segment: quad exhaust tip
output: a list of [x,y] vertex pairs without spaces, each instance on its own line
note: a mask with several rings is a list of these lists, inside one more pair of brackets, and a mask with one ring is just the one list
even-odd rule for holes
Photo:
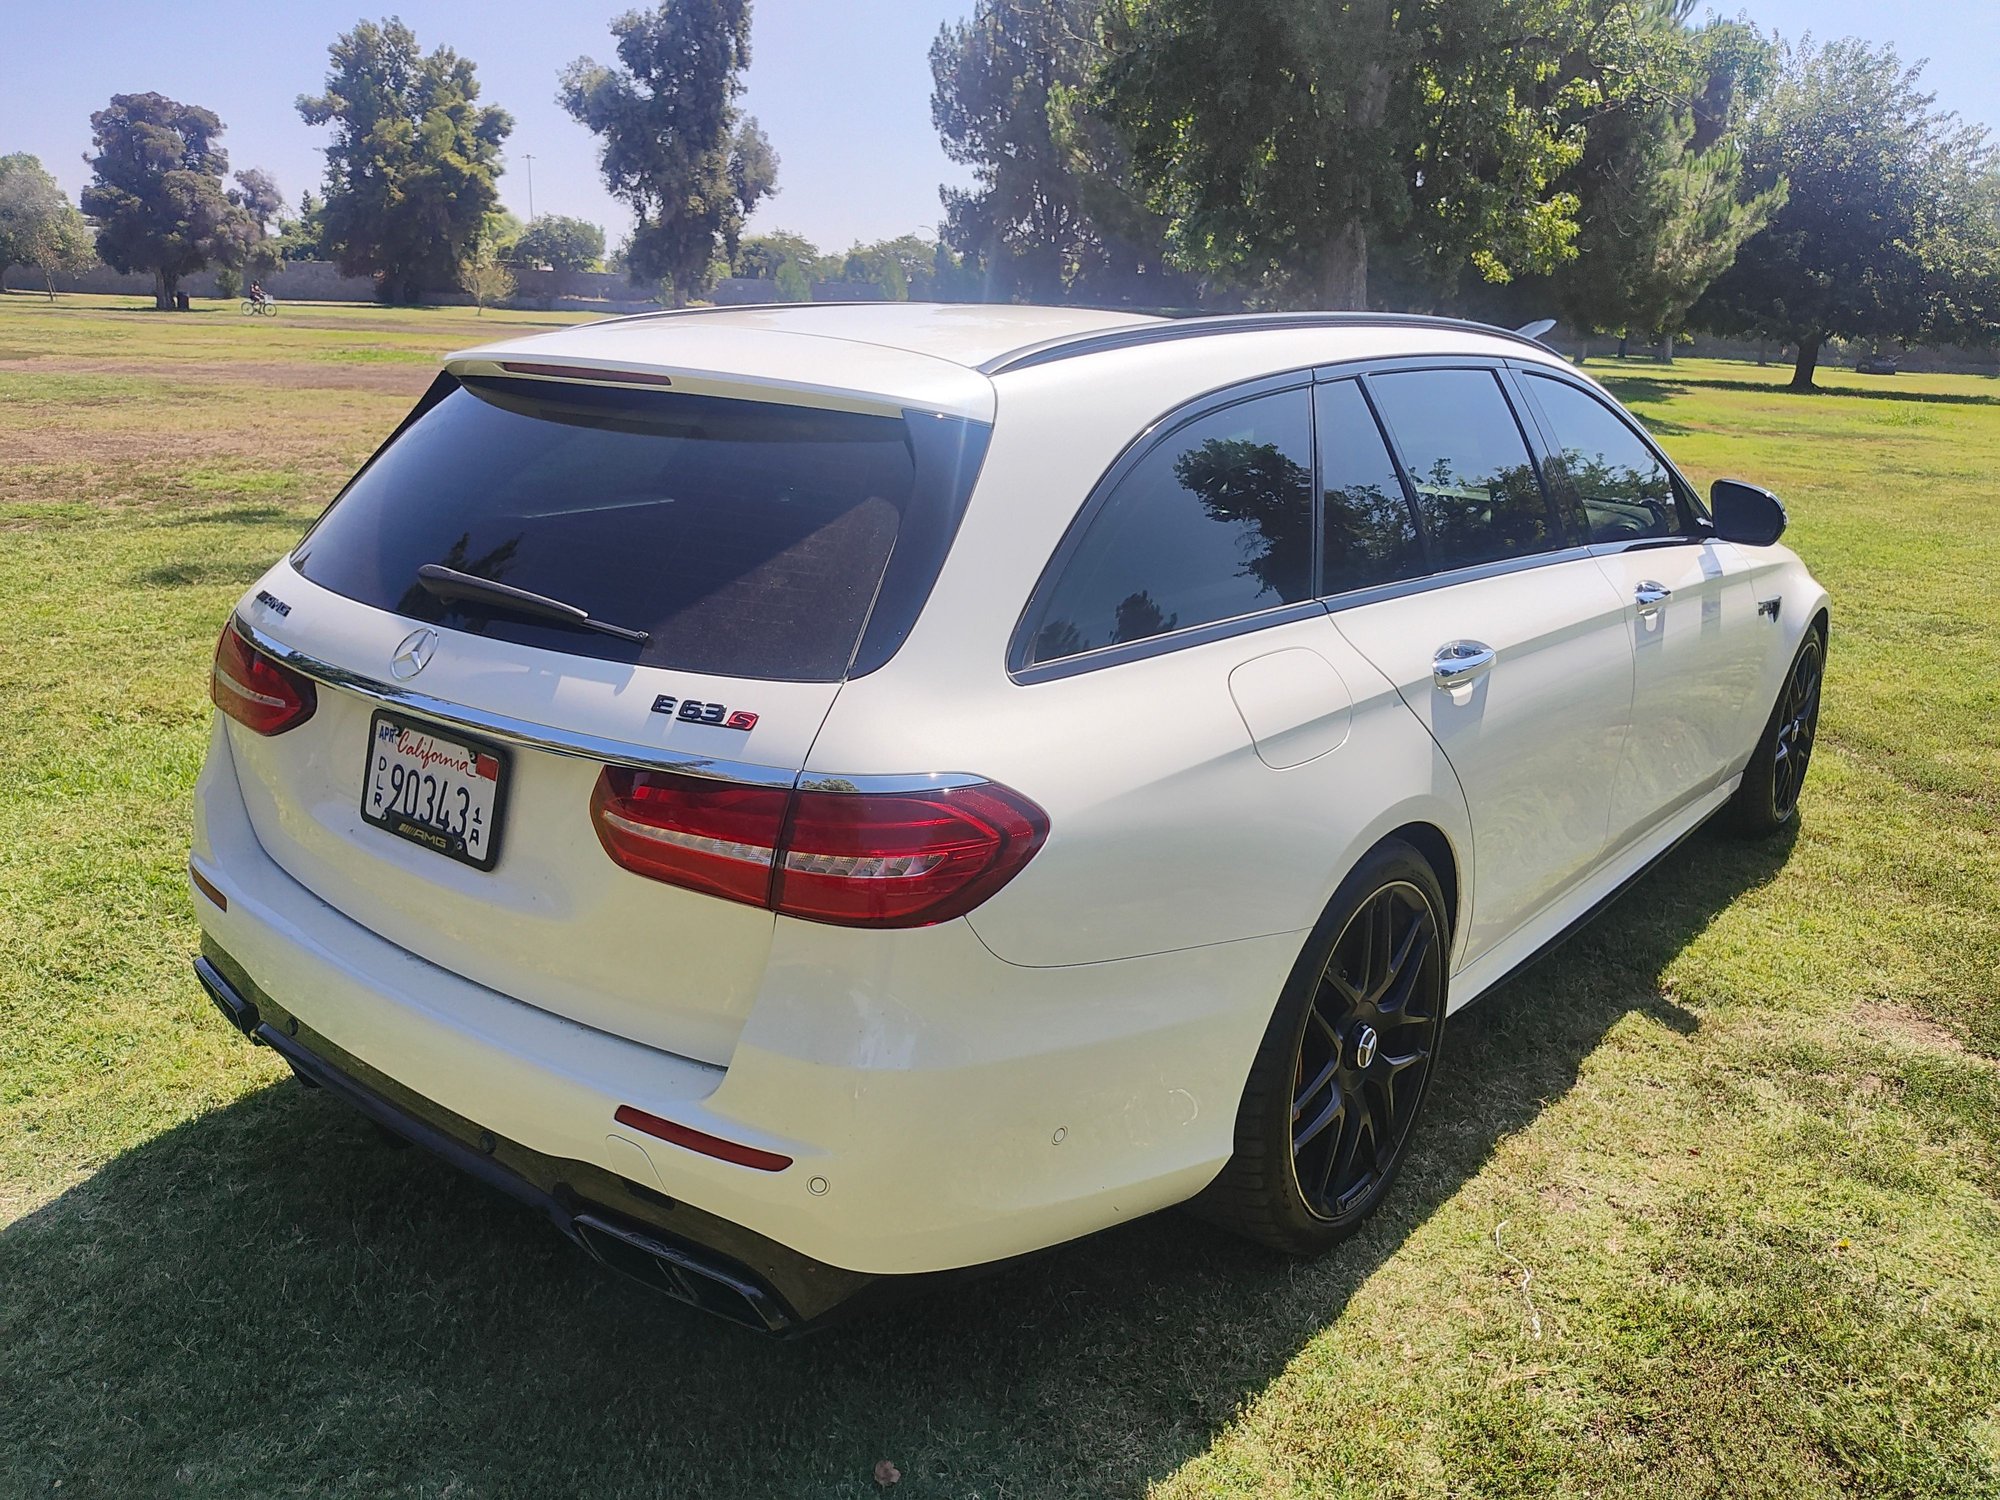
[[233,1028],[254,1040],[260,1017],[257,1007],[234,990],[205,956],[195,959],[194,969],[209,998]]

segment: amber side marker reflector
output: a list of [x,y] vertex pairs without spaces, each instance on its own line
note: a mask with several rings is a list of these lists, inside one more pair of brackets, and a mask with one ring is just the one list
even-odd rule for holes
[[193,885],[211,902],[219,909],[226,912],[228,908],[228,902],[226,896],[208,880],[190,862],[188,870]]
[[672,386],[673,379],[665,374],[556,364],[502,361],[501,368],[507,373],[561,379],[596,381],[632,385]]
[[792,1165],[792,1158],[727,1140],[665,1119],[628,1105],[621,1105],[613,1116],[617,1122],[644,1133],[694,1151],[736,1164],[764,1171],[780,1171]]

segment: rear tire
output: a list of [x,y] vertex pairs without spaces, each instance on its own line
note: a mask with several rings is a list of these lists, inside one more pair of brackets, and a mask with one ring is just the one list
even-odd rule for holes
[[1798,801],[1816,738],[1826,647],[1824,627],[1816,624],[1801,643],[1757,747],[1729,804],[1729,820],[1738,832],[1751,837],[1770,836],[1790,824],[1797,815]]
[[1253,1063],[1238,1115],[1233,1157],[1192,1208],[1206,1218],[1265,1245],[1297,1255],[1317,1254],[1351,1235],[1385,1197],[1405,1158],[1440,1047],[1446,1002],[1449,919],[1437,875],[1412,845],[1391,838],[1373,849],[1342,883],[1296,962]]

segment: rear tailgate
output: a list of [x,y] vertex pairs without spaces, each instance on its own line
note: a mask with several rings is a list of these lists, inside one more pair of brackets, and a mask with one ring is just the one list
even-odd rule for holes
[[[791,782],[838,689],[837,683],[745,682],[663,669],[623,668],[441,630],[434,658],[409,684],[396,684],[389,662],[416,623],[332,594],[280,564],[258,589],[290,608],[283,618],[254,600],[239,615],[272,650],[321,679],[316,712],[299,728],[271,738],[228,724],[239,780],[258,840],[281,867],[331,906],[403,948],[491,988],[591,1026],[703,1061],[725,1064],[761,978],[775,918],[771,912],[645,880],[614,865],[601,849],[590,820],[590,795],[606,760],[688,755],[729,774]],[[363,796],[376,714],[384,711],[453,739],[496,745],[506,760],[494,868],[483,871],[363,820]],[[756,713],[756,726],[745,733],[678,717],[678,703],[688,700]],[[650,711],[662,694],[677,700],[673,714]],[[565,750],[536,747],[529,737],[563,741]],[[599,756],[570,753],[595,742]]]
[[[846,675],[887,658],[926,597],[983,451],[984,427],[959,418],[821,409],[700,394],[447,377],[299,546],[246,596],[235,617],[250,642],[318,682],[312,716],[273,736],[228,723],[238,778],[258,840],[286,872],[337,910],[426,960],[550,1012],[701,1061],[725,1064],[762,980],[775,920],[770,910],[649,880],[611,861],[592,824],[591,796],[605,765],[678,766],[734,781],[791,786]],[[363,817],[372,766],[401,734],[437,757],[441,774],[458,763],[493,803],[490,848],[444,840],[394,816]],[[451,592],[418,574],[426,563],[572,605],[616,634]]]

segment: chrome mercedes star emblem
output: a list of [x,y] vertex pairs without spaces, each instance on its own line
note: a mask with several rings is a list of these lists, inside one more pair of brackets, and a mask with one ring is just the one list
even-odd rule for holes
[[1364,1025],[1355,1039],[1354,1052],[1354,1064],[1357,1069],[1367,1069],[1372,1063],[1379,1047],[1379,1036],[1374,1028]]
[[412,632],[400,642],[391,657],[391,671],[398,680],[411,679],[425,668],[435,653],[439,637],[435,630],[425,627]]

